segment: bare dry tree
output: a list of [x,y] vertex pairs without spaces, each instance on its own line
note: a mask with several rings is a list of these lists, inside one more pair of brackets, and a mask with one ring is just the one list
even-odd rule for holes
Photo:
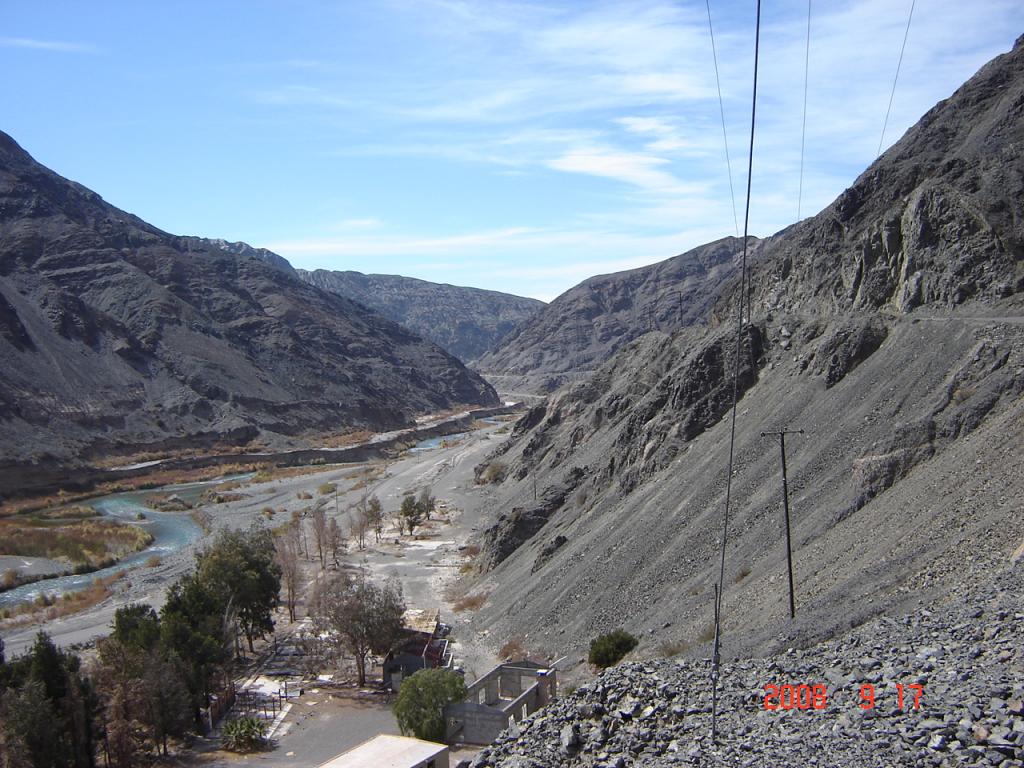
[[327,519],[325,510],[326,502],[320,499],[308,512],[311,520],[310,524],[317,553],[323,571],[326,567]]
[[339,553],[345,549],[347,543],[345,539],[343,531],[336,518],[331,518],[328,523],[326,534],[326,542],[327,548],[330,552],[332,561],[335,567],[339,567]]
[[297,619],[295,611],[299,584],[299,538],[297,526],[290,523],[275,539],[275,557],[281,569],[282,581],[285,591],[285,601],[291,623]]
[[351,537],[355,542],[359,550],[365,549],[366,543],[366,535],[369,529],[369,522],[365,510],[361,510],[357,504],[350,516],[350,523],[349,528]]

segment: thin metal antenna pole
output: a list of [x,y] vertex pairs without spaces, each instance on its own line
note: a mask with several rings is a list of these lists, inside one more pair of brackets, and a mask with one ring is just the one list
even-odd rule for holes
[[715,599],[714,608],[715,630],[714,647],[712,663],[713,694],[712,699],[712,742],[717,741],[717,683],[719,672],[719,629],[720,625],[719,616],[719,584],[714,584]]
[[803,430],[783,430],[768,432],[762,432],[760,436],[775,435],[779,437],[781,457],[782,479],[785,527],[789,590],[789,601],[790,619],[795,618],[795,595],[791,539],[790,512],[788,494],[788,484],[785,443],[785,434],[804,434]]

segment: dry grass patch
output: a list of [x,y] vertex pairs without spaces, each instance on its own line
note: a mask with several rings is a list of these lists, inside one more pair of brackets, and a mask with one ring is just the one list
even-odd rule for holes
[[83,590],[66,593],[59,597],[51,595],[42,595],[33,602],[23,603],[17,606],[0,610],[0,620],[4,621],[7,628],[20,626],[40,621],[50,621],[91,608],[101,603],[113,594],[113,586],[126,575],[122,572],[102,578],[96,578],[89,587]]
[[322,438],[318,441],[321,446],[327,448],[340,448],[349,447],[362,444],[367,442],[375,436],[375,432],[364,430],[328,436]]
[[524,659],[527,655],[526,649],[522,641],[518,638],[512,638],[499,649],[498,656],[500,660],[507,661],[514,659]]
[[456,612],[475,611],[480,609],[486,602],[489,595],[486,593],[477,593],[462,597],[455,601],[452,608]]
[[37,516],[27,516],[19,519],[6,519],[0,522],[0,554],[61,560],[69,563],[77,569],[95,569],[109,565],[125,555],[142,550],[153,541],[153,536],[142,528],[103,518],[93,518],[69,522],[42,518]]
[[660,643],[657,650],[660,657],[667,658],[675,657],[689,650],[693,646],[690,642],[684,639],[670,639]]

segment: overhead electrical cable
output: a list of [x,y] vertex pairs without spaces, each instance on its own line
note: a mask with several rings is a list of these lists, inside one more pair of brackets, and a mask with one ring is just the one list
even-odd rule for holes
[[[737,319],[736,352],[734,364],[729,453],[727,472],[727,484],[721,550],[719,579],[716,591],[714,647],[712,661],[712,702],[713,706],[712,739],[717,737],[717,693],[720,669],[721,607],[724,590],[724,576],[735,449],[736,424],[741,353],[743,344],[744,306],[744,294],[748,293],[747,284],[747,257],[752,178],[754,138],[755,134],[761,5],[758,0],[756,15],[753,87],[747,181],[740,288],[740,294],[737,300]],[[749,321],[749,295],[747,316]]]
[[885,134],[893,102],[898,79],[903,59],[912,19],[916,0],[912,0],[898,62],[883,126],[877,151],[876,157],[880,156],[882,149]]
[[717,89],[720,111],[725,153],[734,221],[735,233],[738,237],[739,232],[732,172],[728,146],[724,105],[721,88],[719,72],[710,5],[710,0],[706,0],[707,11]]
[[805,54],[805,75],[803,105],[803,114],[801,138],[800,159],[800,170],[798,192],[798,204],[797,221],[801,220],[802,204],[802,185],[804,172],[805,144],[807,116],[808,87],[809,73],[809,55],[811,31],[811,12],[812,0],[808,0],[807,27]]

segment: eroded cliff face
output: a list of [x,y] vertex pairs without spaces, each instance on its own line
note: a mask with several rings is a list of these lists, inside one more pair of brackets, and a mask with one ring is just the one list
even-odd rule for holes
[[[739,265],[743,239],[728,237],[656,264],[624,272],[593,277],[564,293],[510,333],[498,347],[476,361],[475,367],[509,390],[547,393],[570,381],[575,381],[590,374],[619,350],[643,334],[655,330],[666,332],[708,322],[708,310],[715,301],[722,286]],[[758,240],[751,237],[750,250],[757,251]]]
[[408,424],[416,413],[467,403],[496,404],[495,391],[452,356],[363,306],[318,289],[248,253],[203,239],[171,236],[104,202],[98,195],[41,167],[7,135],[0,134],[0,423],[0,464],[6,469],[0,493],[17,480],[17,466],[49,461],[61,463],[144,450],[253,441],[283,444],[311,431],[356,428],[382,429]]
[[[1003,562],[1024,537],[1024,516],[1017,500],[1024,489],[1024,301],[1024,158],[1024,47],[1019,43],[929,113],[825,211],[758,244],[751,258],[751,318],[742,336],[726,594],[727,652],[770,649],[825,637],[910,598],[939,598],[968,563]],[[481,627],[520,636],[559,656],[601,632],[624,625],[651,640],[707,641],[725,497],[738,280],[735,275],[709,303],[709,325],[643,334],[583,381],[560,390],[526,416],[495,460],[507,465],[494,525],[484,533],[478,589],[491,595],[477,620]],[[760,433],[784,426],[806,430],[787,443],[801,618],[786,625],[778,445]],[[541,504],[531,501],[535,481]]]
[[371,307],[387,317],[432,341],[467,363],[474,361],[546,306],[538,300],[493,291],[435,283],[396,275],[364,274],[352,271],[300,270],[296,273],[306,282]]

